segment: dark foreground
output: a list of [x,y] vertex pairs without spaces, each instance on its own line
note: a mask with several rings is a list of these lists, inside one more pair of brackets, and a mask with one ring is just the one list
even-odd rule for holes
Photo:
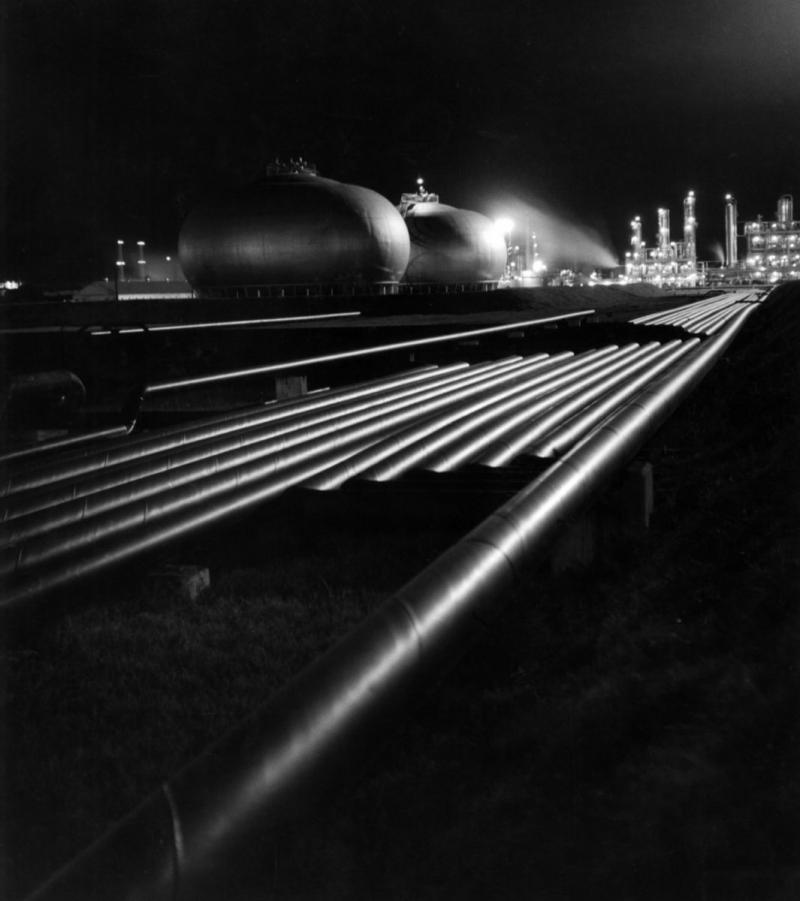
[[[375,748],[368,771],[267,864],[258,898],[594,898],[782,901],[800,895],[800,680],[799,563],[800,293],[787,297],[752,316],[734,348],[646,451],[656,475],[656,512],[649,535],[580,573],[533,579],[490,640],[472,649],[459,667]],[[352,536],[318,534],[310,543],[286,541],[219,573],[211,592],[197,605],[181,604],[157,581],[147,590],[115,588],[113,602],[74,613],[7,655],[6,837],[9,897],[21,897],[291,674],[299,669],[421,566],[449,536],[423,533],[354,540]]]

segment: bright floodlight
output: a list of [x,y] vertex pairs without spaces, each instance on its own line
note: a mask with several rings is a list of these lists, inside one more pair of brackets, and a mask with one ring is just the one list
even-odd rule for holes
[[514,225],[513,221],[510,218],[502,217],[494,221],[498,230],[504,235],[508,235],[512,232]]

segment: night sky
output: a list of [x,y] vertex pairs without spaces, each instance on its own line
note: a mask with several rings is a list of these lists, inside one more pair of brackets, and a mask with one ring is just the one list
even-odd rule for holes
[[3,38],[1,188],[4,194],[1,278],[81,283],[112,273],[116,237],[174,252],[182,217],[208,191],[257,178],[270,158],[303,155],[328,177],[373,188],[394,201],[422,175],[443,201],[496,216],[519,203],[556,210],[560,217],[595,231],[616,256],[626,250],[630,217],[642,214],[646,240],[655,237],[655,207],[671,207],[674,238],[680,239],[681,200],[690,187],[698,194],[698,254],[709,259],[723,235],[723,193],[736,193],[741,217],[772,216],[780,193],[800,194],[800,0],[695,0],[691,2],[530,0],[97,0],[6,0]]

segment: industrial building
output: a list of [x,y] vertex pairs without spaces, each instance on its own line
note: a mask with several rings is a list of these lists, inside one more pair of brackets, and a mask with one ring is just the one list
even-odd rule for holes
[[785,194],[779,198],[774,220],[765,220],[760,216],[753,220],[739,221],[737,203],[732,193],[725,196],[724,221],[725,235],[724,262],[697,261],[695,195],[690,190],[683,202],[683,242],[671,241],[669,209],[658,208],[658,230],[655,245],[648,247],[643,240],[641,216],[631,220],[631,250],[626,252],[624,276],[626,282],[647,282],[664,287],[689,287],[723,283],[737,284],[766,283],[772,284],[800,278],[800,221],[794,219],[793,195]]
[[[745,221],[741,233],[737,229],[735,200],[729,195],[726,205],[732,210],[731,216],[726,218],[726,227],[731,234],[725,245],[730,245],[732,257],[726,260],[729,269],[739,273],[747,281],[774,283],[800,278],[800,221],[794,220],[793,195],[786,194],[781,196],[778,200],[775,221],[765,221],[759,216],[755,221]],[[745,244],[742,258],[738,261],[736,252],[741,241]]]
[[704,283],[703,267],[698,266],[696,246],[697,219],[695,213],[695,191],[689,191],[683,202],[683,241],[677,242],[671,240],[670,211],[666,208],[658,208],[658,228],[656,244],[648,248],[643,239],[641,217],[637,216],[631,221],[631,250],[625,254],[625,280],[629,282],[647,282],[660,286],[671,286],[691,287]]

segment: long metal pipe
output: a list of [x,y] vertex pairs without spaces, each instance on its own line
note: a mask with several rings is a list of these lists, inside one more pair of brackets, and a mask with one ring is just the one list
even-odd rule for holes
[[[379,395],[373,403],[360,402],[332,414],[316,413],[231,435],[169,453],[167,457],[149,457],[132,465],[122,464],[76,483],[68,483],[35,498],[41,508],[24,516],[8,517],[0,532],[0,547],[21,543],[34,537],[74,523],[82,522],[91,530],[92,517],[105,514],[109,529],[119,527],[124,520],[122,511],[117,518],[112,511],[158,495],[162,501],[166,492],[207,478],[220,476],[236,467],[258,463],[288,448],[326,439],[328,435],[371,422],[384,429],[387,414],[405,410],[417,415],[427,402],[439,397],[455,402],[497,385],[515,381],[534,371],[550,372],[560,360],[542,355],[528,359],[480,364],[451,378],[425,383],[425,392]],[[561,357],[572,357],[569,351]],[[4,565],[0,557],[0,573]]]
[[90,336],[104,336],[120,334],[140,334],[182,331],[192,331],[206,329],[223,329],[269,325],[280,325],[296,323],[304,323],[334,319],[346,319],[358,317],[362,315],[360,311],[347,311],[343,312],[297,316],[234,320],[226,320],[186,323],[158,324],[149,324],[133,326],[124,326],[116,328],[106,327],[98,327],[87,331]]
[[529,435],[546,435],[564,421],[598,397],[607,393],[622,381],[627,381],[643,368],[667,354],[678,341],[664,347],[658,342],[651,342],[635,354],[596,373],[567,390],[563,389],[554,393],[551,404],[547,407],[533,405],[528,411],[528,417],[521,415],[513,417],[478,436],[455,444],[426,462],[426,469],[438,472],[450,471],[463,464],[477,460],[482,451],[488,455],[493,448],[514,446],[516,436],[522,436],[525,441]]
[[[466,423],[457,429],[443,428],[407,447],[397,449],[379,458],[376,453],[378,446],[372,448],[362,456],[375,455],[376,460],[360,474],[362,478],[374,481],[383,481],[395,478],[413,467],[422,466],[428,470],[445,471],[470,461],[484,442],[491,442],[498,435],[513,429],[520,423],[529,423],[548,415],[558,418],[560,411],[570,403],[570,399],[582,395],[589,385],[607,379],[611,373],[636,365],[636,361],[651,353],[658,347],[657,342],[644,347],[629,345],[617,353],[571,374],[570,378],[543,385],[541,390],[521,398],[523,402],[498,409],[496,416],[492,410],[485,419]],[[327,471],[316,478],[317,484],[328,477]]]
[[430,686],[499,613],[527,563],[541,552],[564,519],[589,502],[707,374],[738,332],[752,308],[742,312],[721,334],[697,347],[679,366],[662,377],[431,564],[341,642],[176,775],[95,844],[42,885],[29,901],[65,901],[72,898],[171,901],[216,899],[224,895],[231,878],[230,861],[237,850],[256,840],[262,860],[287,821],[311,804],[316,790],[333,782],[344,762],[351,766],[369,748],[365,738],[387,722],[418,692]]
[[695,308],[690,310],[684,311],[680,314],[671,316],[664,321],[670,323],[684,324],[698,318],[728,307],[735,301],[735,298],[727,295],[711,303],[699,305]]
[[6,520],[82,496],[165,471],[236,448],[322,422],[333,422],[351,413],[374,408],[376,403],[412,398],[436,389],[444,389],[464,381],[471,383],[492,368],[507,368],[520,363],[521,357],[468,367],[459,364],[426,374],[426,378],[415,377],[383,385],[380,391],[357,391],[329,399],[327,395],[314,403],[266,409],[247,417],[239,428],[200,425],[188,429],[182,442],[179,435],[157,436],[147,448],[137,447],[131,450],[121,446],[99,457],[66,462],[57,470],[54,466],[51,480],[44,482],[48,469],[10,479],[9,487],[13,490],[5,499],[0,517]]
[[[369,410],[352,417],[346,425],[325,423],[298,431],[292,436],[284,435],[264,447],[257,457],[217,472],[213,464],[211,474],[114,508],[35,536],[29,540],[9,547],[0,556],[0,574],[11,577],[87,550],[92,553],[93,546],[106,546],[114,542],[126,544],[128,533],[141,527],[156,529],[159,522],[175,515],[186,520],[181,535],[208,523],[206,509],[219,507],[219,516],[237,511],[240,507],[230,508],[225,499],[232,493],[254,491],[257,495],[264,479],[282,479],[281,470],[337,452],[344,445],[374,441],[405,423],[443,408],[460,399],[525,377],[526,371],[512,370],[495,375],[488,384],[485,377],[478,383],[433,395],[430,399],[407,402],[388,411]],[[527,370],[532,371],[547,363],[547,359],[535,358],[527,364]],[[107,556],[109,565],[118,559],[118,552],[97,551],[100,556]],[[322,468],[317,466],[306,477],[314,474]],[[286,482],[281,490],[294,482]]]
[[593,314],[595,310],[582,310],[568,313],[471,330],[363,348],[332,354],[219,373],[211,375],[171,381],[158,382],[146,386],[143,392],[145,396],[186,388],[191,388],[233,380],[327,363],[335,363],[377,354],[479,337],[576,318],[581,318]]
[[697,334],[706,333],[708,328],[718,323],[723,323],[735,315],[742,308],[742,304],[737,302],[732,304],[728,307],[693,321],[687,328],[687,330]]
[[[322,363],[336,362],[357,357],[459,340],[469,337],[477,337],[528,326],[544,324],[592,314],[593,309],[532,320],[527,320],[463,332],[451,333],[391,344],[374,346],[336,354],[281,362],[244,371],[238,371],[187,380],[177,383],[161,383],[144,387],[144,393],[138,402],[139,407],[144,395],[162,391],[237,378],[250,374],[265,374],[307,367]],[[0,484],[0,495],[34,486],[23,481],[16,490],[11,484]],[[140,443],[130,442],[126,445],[129,453],[137,447],[150,447],[150,437],[146,436]],[[131,433],[136,423],[135,415],[129,425],[117,427],[119,435]],[[38,485],[53,481],[53,472],[40,473]],[[188,435],[188,430],[172,429],[161,434]],[[235,419],[235,414],[215,418],[216,422],[226,422]],[[95,468],[91,463],[85,471]]]
[[[264,424],[237,431],[229,431],[201,442],[192,442],[128,462],[124,461],[76,479],[62,479],[50,488],[9,496],[1,509],[3,519],[8,521],[82,500],[90,495],[105,494],[86,503],[95,507],[103,504],[112,496],[105,493],[124,490],[125,494],[138,492],[141,497],[196,478],[198,474],[217,472],[235,464],[270,452],[269,442],[284,436],[293,436],[302,440],[321,436],[356,421],[364,421],[428,398],[476,386],[500,374],[516,373],[528,367],[550,365],[550,360],[543,354],[528,359],[514,358],[480,364],[464,369],[459,366],[452,372],[442,370],[436,377],[420,383],[416,379],[400,385],[391,385],[381,394],[370,393],[339,399],[343,402],[326,410],[308,404],[293,416],[263,414]],[[79,519],[89,512],[73,505]],[[284,437],[281,446],[292,443],[292,438]],[[198,469],[196,465],[210,467],[206,470]],[[314,426],[318,427],[314,433],[307,431]],[[52,512],[53,519],[60,515]]]
[[465,432],[486,428],[487,424],[522,407],[528,407],[535,398],[544,398],[541,403],[546,406],[552,403],[551,397],[558,386],[580,382],[585,375],[621,355],[628,359],[634,354],[637,344],[619,350],[614,346],[582,355],[552,371],[542,373],[503,393],[487,396],[448,408],[445,412],[418,422],[399,432],[392,433],[381,441],[304,483],[302,487],[318,490],[332,490],[357,475],[367,478],[375,478],[373,472],[389,469],[391,478],[417,464],[444,442],[449,443]]
[[640,316],[629,321],[634,324],[644,324],[661,323],[665,320],[674,316],[678,317],[683,314],[691,313],[693,310],[717,303],[730,296],[726,294],[695,301],[676,307],[666,310]]
[[1,495],[30,490],[62,479],[78,477],[82,474],[208,439],[241,429],[342,403],[360,397],[365,397],[392,387],[400,387],[437,378],[455,371],[466,369],[467,363],[455,363],[442,367],[424,367],[342,389],[280,401],[270,401],[222,415],[206,418],[197,423],[169,427],[121,441],[112,441],[99,448],[94,447],[60,457],[56,464],[29,466],[20,471],[10,471],[5,482],[0,487]]
[[5,453],[0,455],[0,466],[7,466],[34,459],[39,459],[47,453],[56,452],[94,441],[122,437],[130,432],[130,425],[119,425],[82,433],[41,443]]
[[729,294],[706,301],[700,301],[685,307],[679,308],[659,314],[645,323],[635,320],[635,324],[664,325],[678,323],[684,321],[699,312],[705,312],[728,304],[732,301]]
[[624,383],[608,394],[604,395],[534,443],[523,446],[520,452],[542,458],[561,456],[586,435],[593,428],[633,397],[658,375],[677,363],[678,360],[698,345],[700,338],[692,338],[678,343],[678,347],[666,345],[667,352],[659,358],[648,362],[646,368],[633,378],[628,379]]

